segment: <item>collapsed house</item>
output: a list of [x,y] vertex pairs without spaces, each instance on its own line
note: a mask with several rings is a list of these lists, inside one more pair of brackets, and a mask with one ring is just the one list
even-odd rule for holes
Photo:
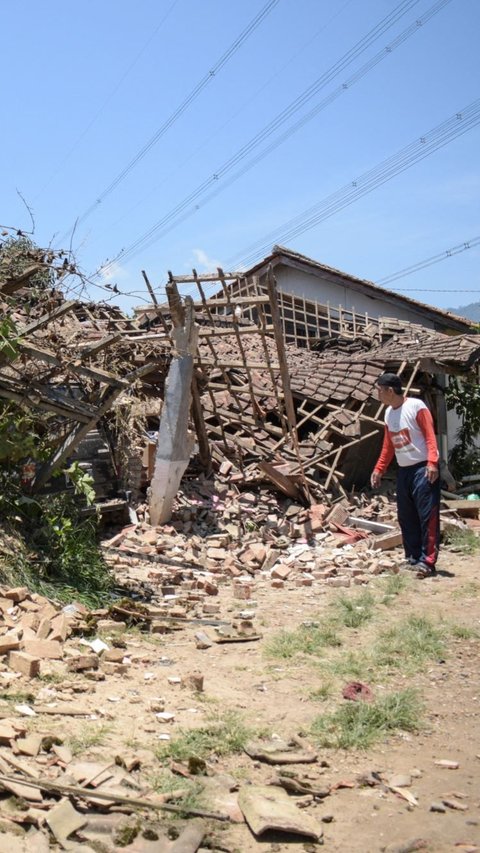
[[[57,288],[31,292],[28,271],[0,282],[1,308],[12,324],[11,347],[1,349],[0,397],[37,411],[56,449],[49,460],[30,468],[30,487],[34,492],[47,488],[54,471],[76,458],[95,475],[98,500],[104,507],[121,493],[138,505],[152,482],[150,502],[157,523],[168,520],[181,478],[189,465],[190,474],[221,475],[241,491],[266,482],[277,492],[302,503],[334,502],[366,484],[378,452],[383,432],[382,411],[374,395],[375,379],[384,369],[398,373],[407,392],[423,396],[433,412],[441,455],[446,461],[449,448],[444,389],[448,375],[478,378],[480,339],[472,333],[471,323],[427,306],[429,326],[331,305],[278,289],[271,262],[248,273],[169,275],[166,304],[159,304],[148,282],[152,303],[130,318],[112,306],[65,299]],[[279,264],[315,264],[278,248],[273,250]],[[419,319],[421,304],[395,296],[393,300],[404,300]],[[376,286],[361,281],[363,292]]]

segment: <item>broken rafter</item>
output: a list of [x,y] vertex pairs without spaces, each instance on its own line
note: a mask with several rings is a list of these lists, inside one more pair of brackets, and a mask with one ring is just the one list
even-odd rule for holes
[[48,396],[47,390],[32,384],[24,386],[8,377],[0,376],[0,397],[16,402],[23,407],[33,407],[53,414],[84,423],[89,422],[95,410],[89,405],[84,403],[78,403],[55,390],[55,397]]
[[46,326],[53,321],[59,319],[78,305],[77,301],[71,300],[63,303],[34,322],[24,327],[17,330],[20,337],[24,337],[32,334]]
[[[93,416],[85,423],[76,425],[70,432],[54,454],[51,460],[41,467],[32,483],[32,491],[36,492],[49,480],[54,470],[60,466],[75,449],[80,442],[95,425],[98,421],[111,407],[116,399],[123,390],[123,386],[112,389],[108,387],[103,390],[98,401],[98,406]],[[153,369],[153,363],[149,363],[128,374],[125,378],[130,384]]]
[[18,346],[21,352],[39,360],[60,368],[66,372],[70,371],[78,375],[106,384],[119,387],[128,387],[129,383],[122,379],[104,370],[83,365],[77,361],[68,361],[64,363],[56,357],[54,353],[50,351],[28,343],[20,342]]
[[2,283],[0,283],[0,290],[3,295],[10,295],[27,285],[32,277],[43,270],[42,265],[33,265],[25,270],[18,276],[8,279]]

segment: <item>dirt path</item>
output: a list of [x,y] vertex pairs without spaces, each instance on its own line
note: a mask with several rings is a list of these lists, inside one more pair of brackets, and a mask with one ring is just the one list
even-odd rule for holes
[[[34,688],[59,699],[85,702],[92,712],[92,719],[64,718],[56,724],[68,742],[74,743],[77,759],[110,763],[115,756],[136,754],[143,761],[139,778],[163,789],[168,772],[159,761],[155,751],[171,745],[184,732],[231,716],[254,730],[288,739],[297,734],[314,744],[311,726],[315,718],[351,704],[342,698],[342,688],[355,677],[352,654],[376,700],[409,687],[417,689],[425,706],[419,731],[388,734],[367,750],[320,748],[316,764],[299,764],[290,769],[317,786],[331,789],[330,795],[317,801],[304,797],[305,814],[315,819],[322,830],[325,850],[370,853],[424,849],[434,852],[480,850],[480,750],[478,654],[480,649],[480,559],[443,551],[439,578],[420,582],[411,575],[376,577],[368,585],[340,591],[315,582],[312,587],[292,585],[276,590],[266,576],[255,581],[250,601],[233,599],[232,584],[224,584],[211,602],[219,608],[210,618],[227,623],[252,616],[254,630],[262,635],[258,640],[198,647],[197,632],[216,638],[213,626],[191,623],[173,632],[152,636],[129,630],[122,637],[130,664],[126,673],[95,682],[80,674],[65,680],[63,663],[51,662],[47,668],[52,673]],[[414,615],[441,630],[441,651],[427,654],[422,665],[407,667],[400,654],[381,666],[372,651],[382,633]],[[245,853],[320,849],[320,845],[297,836],[269,832],[257,839],[245,824],[210,823],[207,848]],[[268,784],[278,770],[241,752],[207,758],[209,776],[230,775],[239,786]],[[318,654],[302,653],[289,657],[293,640],[303,622],[320,628],[333,622],[339,645],[323,645]],[[338,599],[343,596],[358,603],[367,590],[372,616],[353,629],[339,620]],[[199,803],[202,808],[226,811],[212,791]],[[192,671],[203,675],[203,693],[184,685]],[[281,632],[287,632],[281,658],[268,653]],[[161,708],[174,716],[169,723],[155,716]],[[31,721],[32,730],[46,728],[40,715]],[[402,787],[403,796],[391,791],[384,783]],[[454,770],[434,763],[452,761]],[[360,784],[359,777],[368,777],[369,784]],[[235,793],[226,798],[232,806]]]
[[[392,665],[378,670],[370,659],[371,687],[376,698],[409,687],[417,688],[425,706],[419,733],[393,733],[367,750],[319,749],[319,762],[292,768],[322,787],[352,782],[353,787],[339,787],[322,801],[305,800],[306,811],[323,829],[325,850],[369,853],[422,838],[429,847],[403,849],[427,849],[433,852],[480,849],[480,748],[478,654],[480,647],[480,559],[443,552],[441,564],[443,571],[436,580],[420,581],[410,576],[384,603],[389,580],[379,576],[367,586],[374,599],[372,619],[356,628],[339,627],[340,647],[325,647],[319,656],[304,654],[288,659],[268,656],[268,647],[280,631],[295,631],[304,621],[323,626],[333,615],[332,603],[344,592],[322,586],[273,588],[267,577],[256,581],[251,601],[234,600],[231,585],[224,585],[214,600],[220,610],[211,618],[229,623],[240,615],[254,614],[253,626],[263,637],[253,642],[216,644],[200,649],[194,635],[200,631],[215,639],[213,626],[190,624],[175,632],[152,638],[135,631],[125,632],[126,652],[132,663],[127,672],[94,683],[95,695],[88,697],[96,711],[94,720],[68,722],[68,736],[76,738],[76,749],[83,760],[110,761],[113,755],[136,752],[143,761],[142,778],[159,781],[164,772],[153,750],[169,744],[184,730],[204,725],[212,716],[218,719],[233,711],[252,729],[265,730],[286,739],[300,733],[313,744],[310,728],[314,718],[347,704],[340,693],[350,677],[328,673],[329,662],[343,660],[348,651],[360,654],[372,648],[380,632],[416,613],[436,625],[449,625],[441,655],[427,658],[417,673]],[[245,824],[213,825],[209,848],[247,853],[258,851],[317,850],[321,846],[304,838],[272,833],[257,839]],[[211,774],[230,774],[241,785],[267,783],[275,774],[275,768],[240,753],[210,758],[207,764]],[[359,785],[358,776],[368,776],[374,771],[387,781],[396,776],[411,776],[404,790],[418,802],[413,805],[381,784]],[[178,683],[195,670],[204,676],[204,692],[198,693]],[[67,698],[75,686],[56,683],[53,676],[49,687]],[[175,716],[171,722],[163,722],[154,715],[162,707]],[[459,764],[457,769],[446,769],[434,763],[446,760]],[[219,810],[214,797],[203,806]],[[355,587],[346,596],[358,596],[364,588]],[[443,811],[431,811],[435,802]],[[450,799],[457,808],[443,804]]]

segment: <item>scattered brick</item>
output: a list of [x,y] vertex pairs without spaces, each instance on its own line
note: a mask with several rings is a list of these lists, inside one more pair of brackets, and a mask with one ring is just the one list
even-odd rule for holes
[[26,652],[18,651],[11,651],[9,657],[9,667],[16,672],[18,672],[27,677],[32,678],[40,674],[40,659]]

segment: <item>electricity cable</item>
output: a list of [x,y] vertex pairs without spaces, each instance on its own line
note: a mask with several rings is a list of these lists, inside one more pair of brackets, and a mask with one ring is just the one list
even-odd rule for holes
[[268,0],[268,1],[212,67],[195,86],[182,102],[162,124],[144,146],[140,149],[123,169],[117,175],[105,189],[98,195],[96,199],[77,220],[76,225],[80,224],[108,197],[133,169],[157,143],[195,100],[205,88],[218,74],[248,38],[258,27],[279,2],[279,0]]
[[[124,260],[137,254],[138,250],[146,248],[186,219],[220,192],[236,180],[295,132],[363,76],[422,26],[428,20],[451,0],[437,0],[421,19],[410,25],[402,33],[358,70],[346,81],[308,113],[250,161],[224,183],[203,199],[202,204],[197,203],[207,191],[230,171],[256,147],[271,135],[307,101],[348,65],[390,26],[397,21],[400,14],[399,7],[388,18],[388,27],[385,19],[350,50],[346,55],[327,71],[270,123],[182,201],[147,231],[115,256],[114,261]],[[409,9],[402,8],[401,15]]]
[[273,242],[284,243],[304,233],[386,182],[477,126],[480,122],[480,99],[477,99],[423,136],[415,140],[375,167],[361,175],[268,234],[259,242],[245,249],[246,254],[226,261],[227,266],[248,267],[268,253]]
[[354,0],[345,0],[342,6],[338,8],[322,26],[318,28],[312,36],[276,71],[248,98],[241,105],[229,118],[220,125],[191,153],[173,169],[170,169],[168,175],[161,181],[150,189],[148,193],[124,212],[111,225],[111,229],[122,221],[154,194],[158,193],[159,189],[174,175],[179,172],[199,153],[207,147],[212,140],[217,138],[218,134],[243,112],[244,108],[249,105],[286,69],[317,39],[320,34],[324,32],[333,21],[341,15],[347,6],[351,4]]
[[[477,236],[472,239],[467,240],[442,252],[397,271],[381,279],[375,280],[375,284],[383,286],[390,283],[410,275],[470,249],[480,244],[480,236]],[[465,292],[479,292],[478,291],[462,291]]]

